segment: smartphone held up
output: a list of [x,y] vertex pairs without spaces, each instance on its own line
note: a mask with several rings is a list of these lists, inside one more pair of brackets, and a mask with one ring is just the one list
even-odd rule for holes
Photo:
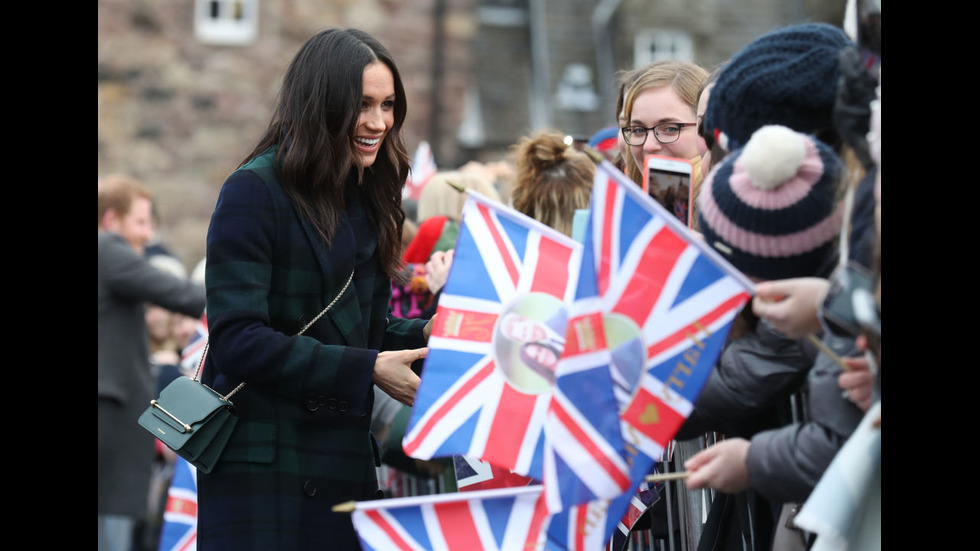
[[691,227],[693,206],[692,187],[693,162],[684,159],[654,155],[648,155],[644,161],[643,190],[687,227]]

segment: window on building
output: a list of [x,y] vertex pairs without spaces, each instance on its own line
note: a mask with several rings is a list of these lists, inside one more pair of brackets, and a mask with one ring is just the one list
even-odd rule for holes
[[687,32],[678,30],[660,29],[644,29],[636,34],[634,45],[635,66],[639,67],[658,60],[669,59],[681,61],[693,61],[693,39]]
[[211,44],[230,45],[241,45],[253,43],[257,35],[258,21],[258,0],[195,0],[195,36],[202,42]]

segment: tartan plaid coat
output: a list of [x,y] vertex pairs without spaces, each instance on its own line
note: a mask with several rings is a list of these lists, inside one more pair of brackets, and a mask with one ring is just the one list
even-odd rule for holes
[[[373,402],[372,370],[378,351],[424,347],[423,321],[389,317],[391,282],[377,264],[377,231],[360,205],[357,183],[348,183],[346,213],[330,247],[298,212],[278,181],[274,147],[230,175],[221,189],[207,235],[206,285],[210,349],[201,379],[224,395],[243,381],[247,385],[231,398],[241,419],[217,467],[209,474],[199,473],[198,549],[244,550],[359,549],[349,514],[330,511],[337,502],[379,498],[374,440],[369,431]],[[296,334],[338,296],[336,304],[301,336]],[[350,287],[342,291],[353,270]]]

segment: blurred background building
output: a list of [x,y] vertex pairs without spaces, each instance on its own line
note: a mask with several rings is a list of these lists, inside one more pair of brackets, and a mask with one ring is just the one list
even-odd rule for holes
[[98,177],[121,171],[141,179],[156,193],[161,238],[190,269],[202,258],[208,221],[222,182],[254,144],[268,123],[280,76],[302,42],[324,27],[359,27],[378,37],[396,56],[409,98],[406,143],[411,155],[422,141],[429,142],[439,168],[456,168],[471,160],[498,161],[521,136],[542,128],[553,128],[584,140],[601,128],[615,123],[615,73],[664,57],[696,61],[710,70],[758,36],[778,26],[807,21],[843,24],[845,0],[98,0]]

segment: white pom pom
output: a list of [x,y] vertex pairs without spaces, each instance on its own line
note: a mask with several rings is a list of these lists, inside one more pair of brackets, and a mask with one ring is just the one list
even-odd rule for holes
[[796,175],[806,154],[805,136],[783,126],[769,125],[756,130],[742,151],[741,160],[752,183],[760,189],[773,190]]

